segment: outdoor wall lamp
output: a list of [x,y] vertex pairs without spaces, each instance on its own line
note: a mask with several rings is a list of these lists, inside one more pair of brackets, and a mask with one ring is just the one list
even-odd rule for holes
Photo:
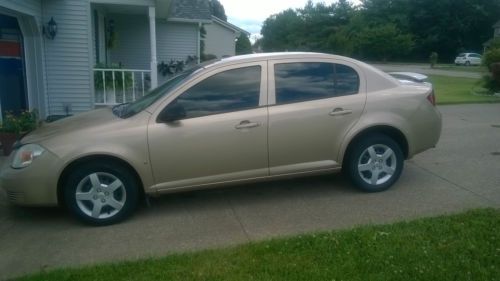
[[57,24],[53,18],[52,16],[50,20],[46,25],[43,26],[43,33],[48,39],[53,40],[55,37],[57,33]]

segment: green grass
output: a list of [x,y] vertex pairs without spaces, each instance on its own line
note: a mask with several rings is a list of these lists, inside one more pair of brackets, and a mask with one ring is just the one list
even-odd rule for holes
[[497,280],[500,276],[500,210],[486,209],[466,212],[462,214],[425,219],[388,225],[359,227],[351,230],[313,234],[248,244],[232,248],[173,255],[162,258],[112,264],[106,264],[78,269],[64,269],[23,278],[18,280],[232,280],[364,280]]
[[473,91],[477,91],[481,89],[480,83],[480,79],[453,77],[434,75],[429,75],[429,80],[433,83],[438,104],[442,105],[447,104],[479,103],[483,103],[500,102],[500,98],[493,96],[479,96],[471,94]]
[[435,69],[445,70],[456,71],[471,72],[478,73],[482,73],[486,74],[488,72],[486,67],[482,66],[465,66],[459,65],[459,66],[452,64],[437,64],[436,66],[435,64]]

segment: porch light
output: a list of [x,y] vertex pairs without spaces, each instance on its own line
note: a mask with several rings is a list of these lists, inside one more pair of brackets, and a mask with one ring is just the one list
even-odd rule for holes
[[53,18],[52,16],[50,20],[46,25],[43,26],[43,32],[48,39],[53,40],[55,37],[57,33],[57,24]]

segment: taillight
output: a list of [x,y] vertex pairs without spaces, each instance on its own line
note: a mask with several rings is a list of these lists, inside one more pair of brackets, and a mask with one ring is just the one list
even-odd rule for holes
[[427,96],[427,100],[434,106],[436,105],[436,100],[434,92],[434,90],[432,90],[430,94]]

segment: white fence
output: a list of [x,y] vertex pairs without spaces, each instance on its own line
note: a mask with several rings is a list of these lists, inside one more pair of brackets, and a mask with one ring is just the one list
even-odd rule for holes
[[95,105],[112,105],[135,101],[136,99],[145,95],[151,88],[151,81],[150,70],[122,69],[94,68],[94,75],[95,99]]

